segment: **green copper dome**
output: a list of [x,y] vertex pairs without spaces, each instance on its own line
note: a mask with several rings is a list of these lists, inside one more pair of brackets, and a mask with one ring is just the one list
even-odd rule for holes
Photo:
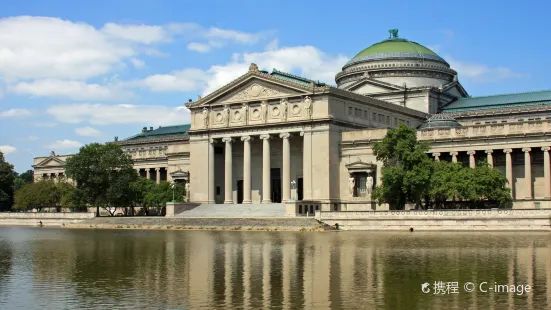
[[362,62],[389,59],[413,59],[440,61],[448,65],[446,61],[431,50],[420,44],[398,37],[398,33],[397,29],[389,30],[390,34],[390,38],[374,44],[360,52],[349,61],[345,66],[346,67],[353,64]]

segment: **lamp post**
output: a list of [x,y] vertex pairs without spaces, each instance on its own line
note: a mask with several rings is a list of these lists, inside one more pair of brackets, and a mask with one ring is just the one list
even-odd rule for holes
[[291,189],[293,190],[292,201],[296,201],[296,182],[294,179],[291,183]]

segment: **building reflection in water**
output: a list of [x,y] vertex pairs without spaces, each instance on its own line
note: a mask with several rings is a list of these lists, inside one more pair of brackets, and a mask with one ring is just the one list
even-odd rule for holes
[[[40,297],[49,308],[94,308],[115,305],[120,307],[239,309],[297,308],[318,309],[422,308],[427,309],[539,309],[551,307],[551,243],[547,234],[527,234],[489,233],[482,234],[422,233],[410,234],[349,232],[329,233],[257,232],[64,230],[60,234],[51,230],[41,237],[49,242],[29,241],[18,246],[29,246],[32,258],[33,300]],[[462,286],[466,281],[505,284],[527,284],[534,288],[532,293],[520,296],[504,293],[464,292]],[[421,293],[422,282],[459,282],[459,293],[442,295]],[[0,269],[0,290],[9,289],[10,283],[2,278],[14,268],[4,264]],[[2,250],[0,261],[21,264],[26,262],[9,257],[11,252]],[[3,250],[11,247],[3,245]]]

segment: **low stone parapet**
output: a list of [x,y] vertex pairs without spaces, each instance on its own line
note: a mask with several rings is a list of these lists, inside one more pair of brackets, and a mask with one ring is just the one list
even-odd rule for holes
[[411,228],[415,230],[550,230],[551,216],[551,209],[490,209],[488,210],[421,210],[397,211],[329,212],[316,212],[316,219],[328,225],[334,226],[337,222],[342,229],[349,230],[405,230]]
[[71,223],[79,223],[86,220],[95,218],[95,213],[88,212],[70,213],[71,212],[63,213],[47,212],[43,213],[35,212],[12,212],[7,213],[0,213],[0,226],[60,226]]
[[168,202],[166,205],[166,212],[165,216],[168,217],[173,217],[179,213],[193,209],[199,205],[200,204],[194,203],[184,203],[172,202]]

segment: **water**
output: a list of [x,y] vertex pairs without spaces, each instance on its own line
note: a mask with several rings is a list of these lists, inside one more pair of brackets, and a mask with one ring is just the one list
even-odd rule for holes
[[[37,228],[0,228],[0,309],[282,309],[551,309],[551,235],[547,233],[451,233],[295,232],[255,232],[96,230],[81,230]],[[531,293],[517,295],[512,293],[480,292],[477,286],[482,282],[504,284],[531,285]],[[429,282],[431,291],[435,281],[458,282],[459,293],[442,294],[421,293],[421,283]],[[469,281],[473,282],[478,292],[465,293],[463,285]]]

